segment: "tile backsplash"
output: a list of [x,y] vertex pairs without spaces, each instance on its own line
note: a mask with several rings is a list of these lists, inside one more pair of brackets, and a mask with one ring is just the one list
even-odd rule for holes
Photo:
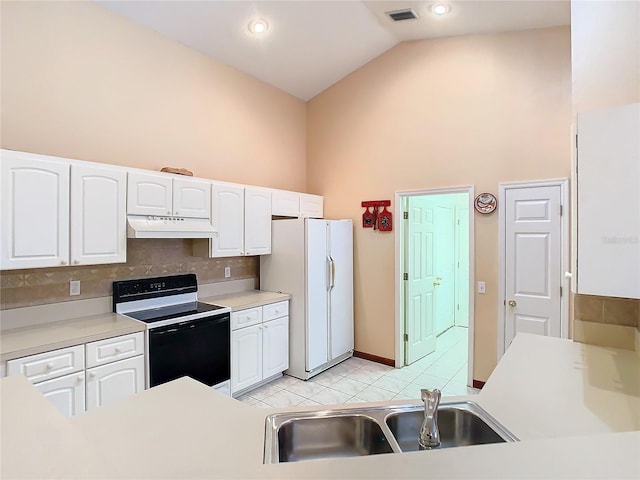
[[634,299],[577,294],[574,299],[574,318],[582,321],[623,326],[629,326],[637,328],[640,332],[640,300]]
[[[4,271],[0,273],[0,310],[83,299],[112,296],[112,282],[116,280],[159,276],[184,273],[195,273],[200,284],[252,278],[258,279],[259,257],[202,258],[192,256],[192,239],[127,239],[127,262],[122,264],[112,264],[75,267],[61,267]],[[77,296],[69,296],[69,284],[70,280],[81,280],[81,294]],[[231,270],[231,278],[224,278],[224,270],[227,265]]]

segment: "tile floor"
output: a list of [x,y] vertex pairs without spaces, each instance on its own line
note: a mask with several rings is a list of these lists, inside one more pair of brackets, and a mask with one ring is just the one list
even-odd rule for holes
[[480,391],[466,386],[467,372],[467,329],[462,327],[453,327],[438,337],[436,351],[408,366],[398,369],[359,358],[351,358],[319,374],[307,381],[303,381],[286,375],[238,398],[238,400],[257,407],[279,407],[314,405],[343,404],[398,399],[419,399],[421,388],[439,388],[445,396],[474,394]]

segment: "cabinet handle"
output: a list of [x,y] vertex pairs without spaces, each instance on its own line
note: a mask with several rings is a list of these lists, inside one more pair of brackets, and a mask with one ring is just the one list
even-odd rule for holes
[[115,351],[116,353],[120,353],[122,351],[121,347],[115,347]]
[[61,265],[67,265],[67,262],[63,260],[62,262],[61,260]]
[[51,363],[52,362],[46,364],[46,369],[49,370],[53,369],[54,365],[55,364]]
[[167,215],[171,215],[172,212],[171,211],[167,211]]
[[83,379],[82,375],[79,375],[77,378],[77,380],[79,383],[83,381]]
[[79,264],[80,262],[80,261],[76,259],[76,260],[73,261],[74,264]]

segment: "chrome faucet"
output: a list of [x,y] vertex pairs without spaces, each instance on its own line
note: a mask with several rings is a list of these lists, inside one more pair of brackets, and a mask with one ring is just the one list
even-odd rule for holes
[[420,432],[419,445],[421,449],[431,449],[440,446],[440,436],[437,421],[437,412],[441,397],[441,392],[438,388],[431,391],[427,389],[421,389],[421,398],[425,405],[424,417]]

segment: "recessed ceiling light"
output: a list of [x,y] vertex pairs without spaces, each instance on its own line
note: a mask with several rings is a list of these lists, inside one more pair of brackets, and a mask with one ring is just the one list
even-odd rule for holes
[[260,19],[254,19],[249,23],[248,27],[250,32],[257,35],[264,34],[268,29],[268,24],[266,20]]
[[447,14],[450,10],[449,6],[445,4],[436,4],[432,7],[432,11],[435,15],[439,15],[439,16]]

